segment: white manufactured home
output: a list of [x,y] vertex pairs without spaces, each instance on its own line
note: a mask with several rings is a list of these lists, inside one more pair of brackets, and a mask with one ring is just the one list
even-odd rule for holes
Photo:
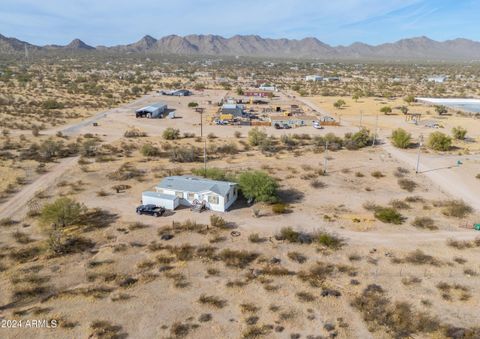
[[227,211],[230,206],[235,202],[238,196],[238,188],[236,183],[230,182],[213,180],[191,176],[170,176],[163,179],[155,188],[156,192],[143,192],[142,199],[143,204],[149,203],[169,209],[175,209],[178,205],[191,206],[196,202],[204,203],[207,208],[214,211],[223,212]]

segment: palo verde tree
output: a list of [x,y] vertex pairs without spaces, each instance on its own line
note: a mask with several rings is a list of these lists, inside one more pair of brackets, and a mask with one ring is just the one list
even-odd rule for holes
[[61,197],[51,203],[45,205],[42,209],[40,215],[40,222],[45,225],[52,224],[58,226],[65,227],[70,226],[80,221],[81,217],[86,211],[86,207],[72,199],[67,197]]
[[409,133],[405,130],[401,128],[400,128],[393,130],[391,137],[392,144],[396,147],[404,149],[409,148],[411,143],[411,134]]
[[238,179],[238,183],[243,195],[248,199],[258,202],[266,202],[273,203],[278,201],[278,194],[277,196],[278,185],[277,181],[266,173],[262,171],[247,171],[239,175]]

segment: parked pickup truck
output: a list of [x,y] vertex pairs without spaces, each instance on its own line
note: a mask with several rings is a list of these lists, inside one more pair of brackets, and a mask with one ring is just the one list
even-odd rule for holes
[[156,206],[157,205],[150,204],[146,204],[148,205],[141,205],[136,208],[136,213],[140,215],[144,214],[153,216],[158,217],[164,214],[165,210],[165,208]]

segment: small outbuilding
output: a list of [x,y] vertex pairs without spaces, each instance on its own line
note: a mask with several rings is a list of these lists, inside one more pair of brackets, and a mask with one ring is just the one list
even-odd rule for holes
[[225,115],[229,114],[235,117],[242,117],[242,116],[244,113],[244,106],[240,104],[232,103],[227,103],[222,105],[221,112],[224,116]]
[[167,104],[163,103],[159,102],[161,103],[156,103],[139,109],[135,111],[136,113],[136,117],[138,118],[142,117],[151,118],[161,118],[164,116],[165,112],[167,109]]

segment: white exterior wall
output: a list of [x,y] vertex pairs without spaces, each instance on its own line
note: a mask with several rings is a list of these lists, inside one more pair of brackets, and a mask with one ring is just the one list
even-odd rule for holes
[[[238,197],[238,187],[233,187],[229,190],[230,197],[227,203],[225,203],[225,197],[219,195],[213,192],[194,193],[194,198],[189,200],[188,195],[189,192],[183,191],[177,191],[170,189],[166,189],[156,188],[157,192],[169,195],[176,196],[176,192],[181,192],[183,197],[178,199],[179,203],[184,206],[192,206],[193,200],[206,201],[206,207],[213,211],[224,212],[235,202]],[[218,196],[218,204],[213,204],[208,201],[208,196],[212,196],[210,195]],[[236,188],[236,195],[233,194],[235,189]]]
[[168,199],[164,199],[160,197],[155,197],[146,195],[142,195],[142,202],[144,205],[151,204],[161,207],[164,207],[165,209],[172,210],[176,209],[179,205],[179,199],[173,199],[175,200]]

